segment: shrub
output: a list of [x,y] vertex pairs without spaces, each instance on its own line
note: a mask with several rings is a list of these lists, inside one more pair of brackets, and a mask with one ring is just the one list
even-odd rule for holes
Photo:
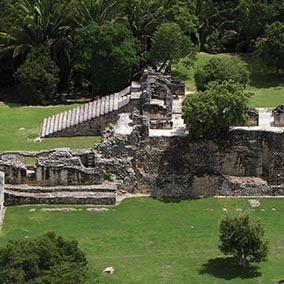
[[237,83],[241,84],[245,87],[249,80],[249,72],[246,65],[239,57],[235,56],[230,56],[232,57],[214,58],[210,60],[201,68],[197,70],[194,76],[197,90],[203,91],[207,89],[209,83],[213,81],[217,81],[221,82],[231,80]]

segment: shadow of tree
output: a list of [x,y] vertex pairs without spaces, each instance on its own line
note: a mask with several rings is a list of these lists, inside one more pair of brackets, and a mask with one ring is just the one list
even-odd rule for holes
[[225,279],[226,280],[230,280],[236,278],[246,279],[251,278],[256,278],[262,276],[261,272],[257,271],[258,267],[256,266],[252,266],[245,268],[243,268],[238,265],[233,257],[217,257],[219,258],[209,259],[207,263],[203,264],[202,268],[199,272],[199,274],[209,274],[217,278]]

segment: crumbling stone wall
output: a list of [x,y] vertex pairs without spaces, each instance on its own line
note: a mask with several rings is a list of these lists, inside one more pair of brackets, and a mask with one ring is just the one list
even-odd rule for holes
[[26,165],[19,160],[15,155],[11,154],[6,154],[4,153],[0,155],[0,171],[3,171],[5,174],[5,179],[7,183],[15,184],[18,183],[24,183],[26,182],[27,174],[27,170]]
[[92,164],[97,164],[89,168],[83,165],[80,158],[73,155],[69,149],[64,151],[56,151],[52,153],[47,157],[39,157],[37,163],[35,167],[35,173],[36,183],[47,186],[58,185],[75,185],[94,184],[98,184],[102,182],[103,177],[99,159]]
[[1,219],[3,207],[4,207],[4,188],[5,180],[5,176],[4,172],[0,171],[0,216],[1,214],[0,219]]
[[109,135],[107,139],[95,148],[104,159],[103,163],[116,177],[120,183],[120,188],[131,192],[147,192],[157,196],[168,196],[172,197],[183,196],[198,196],[203,195],[207,196],[220,195],[272,195],[284,193],[284,133],[240,130],[234,129],[223,140],[215,141],[202,141],[192,142],[186,137],[148,137],[143,139],[135,132],[127,138],[115,135]]

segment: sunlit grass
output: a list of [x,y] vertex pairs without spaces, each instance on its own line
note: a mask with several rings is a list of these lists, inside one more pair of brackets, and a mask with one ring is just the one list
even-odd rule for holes
[[[10,240],[29,238],[49,231],[53,231],[69,239],[77,239],[80,246],[87,255],[91,266],[100,277],[100,283],[143,284],[182,284],[193,283],[197,284],[230,283],[235,284],[274,283],[278,280],[284,278],[282,263],[284,251],[284,199],[259,199],[262,205],[253,209],[246,198],[229,198],[221,199],[205,198],[193,200],[169,201],[165,202],[150,198],[125,199],[119,206],[111,206],[107,212],[88,212],[84,206],[75,207],[83,210],[74,212],[44,212],[40,210],[41,206],[8,207],[6,214],[3,228],[0,235],[0,243],[2,247]],[[250,212],[251,216],[261,218],[264,224],[267,236],[270,240],[270,249],[269,260],[256,266],[254,270],[241,269],[230,258],[221,254],[218,249],[218,235],[219,221],[222,215],[233,213],[239,214],[240,210]],[[103,275],[101,271],[108,266],[115,266],[116,272],[112,275]],[[36,212],[30,212],[30,208],[35,208]]]
[[25,107],[4,105],[0,106],[0,151],[13,150],[38,150],[67,147],[72,148],[89,148],[100,141],[100,137],[83,137],[61,138],[53,138],[43,139],[42,142],[34,142],[35,138],[39,137],[41,125],[45,117],[76,107],[79,104],[73,104],[69,105],[64,105],[44,107]]

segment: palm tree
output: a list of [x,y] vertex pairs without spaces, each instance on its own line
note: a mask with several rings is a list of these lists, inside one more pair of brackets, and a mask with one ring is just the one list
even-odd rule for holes
[[113,21],[119,18],[123,2],[123,0],[74,0],[72,5],[77,23],[78,26],[85,26],[93,22],[98,23],[96,24],[101,25],[107,21]]
[[70,1],[44,0],[20,0],[9,7],[9,12],[8,17],[13,24],[8,26],[8,24],[5,30],[0,32],[0,56],[10,56],[21,64],[32,47],[36,47],[42,45],[47,46],[50,50],[51,55],[53,59],[60,68],[61,72],[61,76],[68,86],[68,83],[71,71],[71,61],[73,45],[73,32],[75,28],[75,23],[72,19],[70,11],[71,11],[71,6]]

